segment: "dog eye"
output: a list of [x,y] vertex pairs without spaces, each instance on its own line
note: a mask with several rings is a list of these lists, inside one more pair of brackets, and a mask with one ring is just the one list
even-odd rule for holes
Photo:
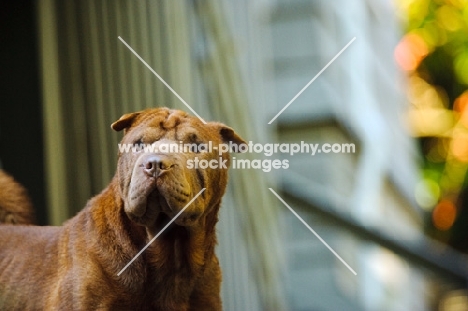
[[139,145],[143,144],[142,139],[143,138],[140,138],[136,140],[136,142],[135,140],[133,144],[135,145]]
[[195,133],[191,133],[190,135],[189,133],[188,140],[192,143],[193,143],[197,144],[198,138],[196,134]]
[[194,133],[190,133],[187,138],[190,145],[191,144],[192,146],[195,145],[195,148],[190,148],[191,150],[191,152],[198,153],[200,153],[200,146],[202,143],[198,138],[196,134]]
[[203,150],[200,150],[200,145],[203,143],[199,142],[194,142],[194,143],[196,146],[195,151],[194,149],[195,153],[199,153]]

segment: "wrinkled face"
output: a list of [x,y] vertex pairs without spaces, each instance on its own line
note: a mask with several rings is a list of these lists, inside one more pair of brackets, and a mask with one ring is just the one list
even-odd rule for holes
[[[172,219],[204,188],[203,193],[194,200],[174,222],[181,226],[195,226],[220,200],[224,193],[227,182],[227,168],[229,164],[229,156],[227,152],[219,154],[219,144],[240,144],[244,142],[232,129],[220,123],[211,122],[204,125],[198,118],[187,115],[184,111],[157,108],[125,115],[113,124],[112,128],[119,131],[125,128],[125,135],[121,143],[118,165],[118,176],[121,195],[126,213],[131,220],[147,227],[153,227],[168,219]],[[212,151],[204,150],[203,146],[211,146]]]

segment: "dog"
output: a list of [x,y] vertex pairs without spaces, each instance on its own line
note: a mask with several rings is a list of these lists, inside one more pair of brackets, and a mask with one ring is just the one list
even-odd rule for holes
[[25,225],[30,224],[34,224],[35,220],[34,214],[31,201],[26,189],[20,184],[14,180],[15,179],[3,170],[0,170],[0,224],[21,224]]
[[[217,122],[204,123],[182,111],[165,108],[154,108],[138,112],[126,114],[111,125],[112,129],[125,132],[120,146],[154,146],[157,150],[152,152],[135,147],[131,152],[119,151],[116,173],[107,188],[90,200],[82,211],[59,227],[15,226],[0,226],[0,310],[149,310],[170,311],[223,310],[220,295],[221,272],[218,260],[215,254],[216,236],[215,226],[218,221],[218,213],[227,182],[227,168],[187,168],[187,161],[196,159],[209,161],[218,160],[229,163],[229,152],[220,153],[215,149],[222,144],[240,145],[246,143],[233,129]],[[215,151],[206,151],[195,148],[182,152],[163,152],[163,145],[180,145],[199,146],[209,142]],[[158,237],[124,271],[123,269],[154,237]],[[167,229],[157,236],[168,223]]]

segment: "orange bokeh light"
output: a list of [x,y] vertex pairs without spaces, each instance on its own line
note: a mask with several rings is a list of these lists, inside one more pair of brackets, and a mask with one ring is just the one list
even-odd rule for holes
[[434,209],[432,214],[432,218],[434,226],[438,229],[443,231],[447,230],[451,228],[455,220],[456,216],[456,208],[453,202],[449,200],[445,199],[440,201]]
[[452,154],[455,159],[461,162],[468,162],[468,133],[460,132],[455,132],[453,135],[451,147]]
[[461,123],[466,127],[468,127],[468,91],[466,91],[460,95],[454,102],[453,110],[459,113]]
[[462,113],[466,108],[468,104],[468,91],[464,91],[460,96],[455,99],[454,106],[454,110],[458,112],[458,113]]
[[396,61],[401,68],[406,71],[410,71],[414,70],[418,67],[420,63],[429,52],[428,46],[422,37],[415,33],[411,33],[406,35],[405,35],[395,48],[394,55]]

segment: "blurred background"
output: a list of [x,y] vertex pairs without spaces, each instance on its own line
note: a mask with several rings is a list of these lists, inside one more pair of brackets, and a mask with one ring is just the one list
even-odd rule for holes
[[[39,223],[58,225],[78,212],[89,198],[103,190],[114,174],[120,134],[112,131],[109,125],[124,113],[151,107],[164,106],[188,110],[118,39],[119,35],[206,120],[217,120],[232,126],[245,140],[259,142],[355,143],[356,154],[301,154],[288,157],[290,168],[266,173],[261,170],[232,170],[221,214],[218,251],[224,274],[222,291],[225,310],[396,310],[468,310],[467,282],[468,274],[468,192],[466,179],[468,164],[468,0],[235,0],[139,0],[135,1],[85,0],[2,1],[0,12],[0,164],[28,188],[37,209]],[[268,190],[270,186],[358,273],[353,274]],[[270,120],[355,36],[355,40],[294,103],[269,126]],[[237,156],[258,159],[260,154]]]

